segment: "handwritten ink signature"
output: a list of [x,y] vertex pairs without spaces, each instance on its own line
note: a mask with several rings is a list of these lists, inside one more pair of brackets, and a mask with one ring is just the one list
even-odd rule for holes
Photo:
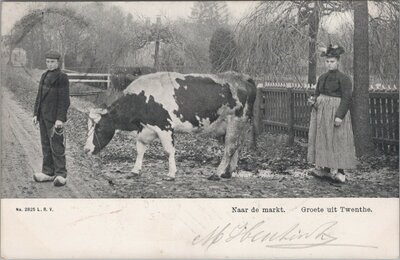
[[333,228],[339,223],[336,221],[332,221],[321,224],[312,229],[303,226],[299,223],[290,226],[282,231],[275,231],[267,230],[265,226],[265,221],[261,221],[251,226],[248,222],[236,225],[229,223],[223,226],[218,226],[205,236],[196,235],[191,244],[204,246],[207,249],[218,244],[227,243],[235,241],[242,243],[259,243],[268,248],[295,249],[302,249],[323,246],[344,246],[357,247],[378,248],[375,246],[331,243],[339,238],[333,235]]

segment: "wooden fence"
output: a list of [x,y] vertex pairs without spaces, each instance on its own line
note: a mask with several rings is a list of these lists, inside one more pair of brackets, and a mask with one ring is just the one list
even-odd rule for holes
[[[106,89],[110,89],[111,79],[111,75],[108,73],[81,73],[69,70],[63,70],[67,72],[68,78],[70,83],[88,83],[93,85],[94,83],[95,87],[100,87],[105,84]],[[77,93],[70,93],[70,96],[84,96],[97,95],[103,92],[103,90],[99,89],[101,90],[91,90],[81,91]]]
[[[274,133],[286,133],[289,137],[288,142],[293,143],[295,137],[307,138],[311,111],[311,107],[307,103],[308,97],[314,93],[314,87],[309,85],[294,84],[286,83],[264,83],[257,86],[257,98],[255,110],[255,118],[258,127],[258,131],[266,131]],[[378,147],[386,152],[399,151],[399,93],[396,87],[371,87],[369,95],[370,111],[370,120],[374,141],[377,147]]]
[[73,82],[92,83],[106,83],[107,90],[110,86],[111,81],[110,79],[111,75],[108,73],[67,73],[69,80],[69,82]]

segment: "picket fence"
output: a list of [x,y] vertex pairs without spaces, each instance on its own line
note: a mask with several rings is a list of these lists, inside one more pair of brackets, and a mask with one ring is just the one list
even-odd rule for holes
[[[273,133],[284,133],[288,134],[288,142],[293,144],[295,137],[307,138],[311,111],[311,107],[307,103],[307,99],[315,92],[315,86],[304,84],[282,83],[273,83],[266,82],[257,85],[257,99],[255,107],[255,118],[258,132],[267,131]],[[378,148],[388,153],[399,151],[399,92],[397,86],[389,86],[375,85],[370,87],[369,91],[370,123],[372,128],[373,138],[375,143]]]

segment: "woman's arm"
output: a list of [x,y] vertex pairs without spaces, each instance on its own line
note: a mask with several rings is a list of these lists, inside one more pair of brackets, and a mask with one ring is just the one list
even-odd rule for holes
[[335,117],[342,119],[344,118],[348,110],[349,110],[352,99],[352,83],[350,79],[351,78],[344,74],[342,74],[339,79],[339,81],[341,92],[341,99],[340,104],[335,114]]
[[320,80],[322,76],[320,76],[317,81],[316,86],[316,88],[314,93],[314,97],[318,97],[320,94],[320,89],[319,88],[320,84]]

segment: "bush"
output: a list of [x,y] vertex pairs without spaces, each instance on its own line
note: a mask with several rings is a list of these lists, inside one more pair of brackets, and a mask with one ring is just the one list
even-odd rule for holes
[[237,61],[236,57],[237,53],[237,46],[234,37],[233,33],[231,30],[224,28],[219,28],[214,32],[210,42],[209,51],[210,59],[212,67],[212,72],[221,72],[230,70],[237,71]]

